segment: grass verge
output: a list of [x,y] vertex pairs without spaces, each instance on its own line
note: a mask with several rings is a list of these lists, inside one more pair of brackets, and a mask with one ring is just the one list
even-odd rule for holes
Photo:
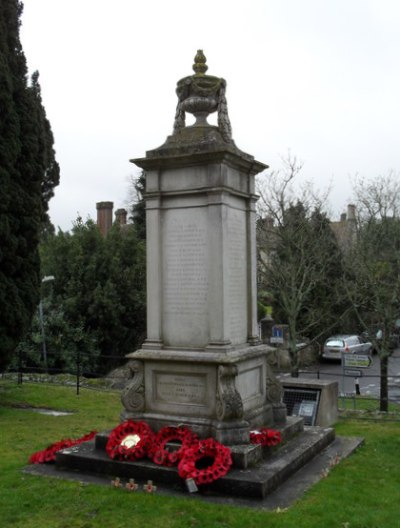
[[[398,498],[400,486],[400,467],[398,463],[400,448],[400,423],[393,421],[359,421],[348,417],[336,425],[337,435],[364,436],[366,444],[349,458],[333,468],[327,477],[323,479],[288,510],[270,512],[261,510],[205,503],[191,496],[184,498],[140,493],[130,494],[124,490],[27,475],[21,472],[31,453],[65,437],[78,437],[94,429],[99,430],[109,429],[118,424],[121,405],[118,393],[101,393],[83,389],[78,397],[70,387],[25,384],[20,387],[8,381],[0,383],[0,517],[2,526],[32,528],[132,528],[148,526],[161,526],[165,528],[252,528],[264,526],[270,528],[334,528],[395,528],[400,526],[400,514]],[[49,416],[33,412],[26,407],[48,407],[76,412],[67,416]]]

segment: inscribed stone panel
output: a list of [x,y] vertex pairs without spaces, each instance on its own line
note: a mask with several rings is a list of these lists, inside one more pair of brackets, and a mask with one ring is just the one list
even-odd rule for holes
[[151,412],[168,414],[178,416],[183,416],[201,417],[212,416],[215,411],[216,389],[216,368],[191,362],[185,363],[156,362],[146,365],[145,372],[146,398],[146,408]]
[[236,386],[242,398],[245,409],[250,406],[251,407],[254,402],[259,400],[261,404],[265,397],[265,377],[263,363],[256,363],[240,371],[236,379]]
[[206,396],[206,379],[205,374],[199,374],[183,373],[179,374],[175,373],[158,372],[154,372],[155,376],[155,402],[160,403],[200,405],[206,405],[207,401]]
[[207,313],[208,291],[208,263],[206,213],[205,208],[166,209],[163,213],[163,229],[162,233],[163,243],[163,340],[166,345],[175,346],[201,347],[206,345],[208,341]]
[[230,337],[233,344],[241,344],[247,342],[247,255],[246,232],[246,212],[236,209],[230,208],[228,211],[228,288],[230,320]]

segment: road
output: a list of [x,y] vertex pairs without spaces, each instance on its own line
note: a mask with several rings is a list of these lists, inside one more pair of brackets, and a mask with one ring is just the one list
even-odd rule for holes
[[[316,377],[318,370],[320,379],[327,379],[339,381],[339,392],[342,394],[354,394],[356,389],[356,378],[352,376],[343,376],[343,370],[340,362],[330,362],[324,361],[305,369],[301,377]],[[358,369],[363,374],[358,379],[361,394],[367,396],[379,397],[380,385],[380,380],[379,376],[380,368],[380,361],[378,355],[372,356],[372,365],[368,368]],[[395,350],[393,354],[389,359],[389,374],[388,378],[389,390],[389,400],[400,402],[400,348]]]

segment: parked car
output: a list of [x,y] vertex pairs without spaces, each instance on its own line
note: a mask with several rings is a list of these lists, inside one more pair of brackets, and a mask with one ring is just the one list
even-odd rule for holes
[[332,336],[325,341],[322,353],[322,358],[327,359],[334,359],[341,360],[342,353],[359,354],[364,354],[368,355],[372,353],[373,349],[372,343],[363,337],[358,335],[348,335],[343,334]]

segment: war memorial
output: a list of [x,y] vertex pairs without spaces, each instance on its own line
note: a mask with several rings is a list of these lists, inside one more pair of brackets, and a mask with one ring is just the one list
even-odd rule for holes
[[[188,427],[200,438],[212,438],[230,448],[233,464],[229,472],[202,490],[206,494],[262,500],[317,457],[321,468],[334,453],[339,457],[347,456],[358,444],[339,442],[332,427],[304,427],[303,417],[286,416],[282,386],[273,374],[269,359],[271,348],[259,341],[256,311],[256,214],[255,175],[267,168],[234,144],[227,107],[225,79],[207,75],[206,58],[200,49],[195,56],[193,74],[178,81],[176,92],[178,99],[173,131],[164,144],[132,162],[146,172],[147,273],[147,337],[141,348],[127,356],[130,377],[122,394],[121,422],[128,420],[144,422],[156,432],[165,427]],[[144,459],[135,461],[110,460],[105,450],[110,432],[98,433],[95,440],[57,453],[56,471],[124,478],[149,479],[171,490],[188,492],[175,467],[158,466]],[[272,450],[250,442],[251,433],[262,428],[272,428],[281,434],[282,443]],[[207,115],[217,113],[217,125],[209,125]],[[186,113],[194,114],[195,124],[186,126]]]

